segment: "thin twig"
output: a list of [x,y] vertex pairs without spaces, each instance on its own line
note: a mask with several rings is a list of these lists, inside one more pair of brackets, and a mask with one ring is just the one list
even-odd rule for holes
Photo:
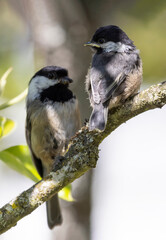
[[14,98],[5,103],[4,102],[1,106],[0,104],[0,110],[2,110],[15,104],[19,102],[24,99],[27,95],[28,89],[26,88],[23,92]]

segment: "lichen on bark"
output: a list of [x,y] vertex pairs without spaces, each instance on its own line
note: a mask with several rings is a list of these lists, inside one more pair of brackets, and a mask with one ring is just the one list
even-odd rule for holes
[[81,176],[90,169],[95,167],[98,159],[98,155],[99,151],[98,148],[100,143],[112,132],[122,124],[128,120],[146,111],[156,108],[160,108],[166,104],[166,82],[154,85],[138,94],[134,97],[126,102],[121,106],[117,108],[110,111],[108,115],[108,121],[107,126],[104,132],[100,132],[94,131],[89,132],[88,127],[84,127],[71,139],[68,150],[60,166],[54,168],[57,171],[53,171],[41,181],[34,185],[29,189],[25,191],[17,197],[0,209],[0,235],[6,231],[17,224],[20,219],[29,214],[33,211],[40,205],[52,197],[56,193],[65,186]]

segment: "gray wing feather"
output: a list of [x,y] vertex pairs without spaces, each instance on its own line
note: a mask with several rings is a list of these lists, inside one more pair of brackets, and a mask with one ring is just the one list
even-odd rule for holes
[[104,85],[104,81],[101,80],[99,87],[99,91],[101,102],[104,103],[113,96],[113,95],[116,90],[125,79],[126,79],[127,75],[123,73],[120,73],[116,78],[111,84],[107,86],[102,86]]
[[37,169],[37,170],[41,177],[43,177],[43,169],[42,165],[41,160],[36,157],[32,149],[31,144],[31,122],[27,114],[26,123],[25,132],[27,143],[29,147],[31,154],[32,159]]
[[97,54],[95,55],[94,55],[92,64],[90,81],[91,83],[92,94],[94,102],[97,104],[100,102],[104,103],[113,96],[114,93],[120,85],[126,78],[133,68],[133,61],[136,60],[136,55],[131,56],[127,55],[125,55],[125,59],[122,54],[116,54],[112,56],[108,56],[108,55],[104,56],[100,56]]
[[109,99],[110,99],[113,94],[119,86],[126,78],[127,75],[125,73],[121,72],[116,76],[116,78],[111,77],[106,74],[102,74],[101,72],[100,76],[97,77],[99,78],[91,78],[91,87],[93,99],[96,104],[99,104],[100,102],[104,103],[105,102]]
[[[56,194],[46,203],[47,209],[47,219],[49,228],[52,229],[54,226],[59,225],[62,223],[62,217],[60,208],[59,203],[58,194]],[[41,177],[43,177],[44,173],[44,171],[41,160],[36,157],[32,149],[31,144],[31,122],[27,114],[26,123],[26,137],[27,143],[30,149],[32,158],[35,165]]]

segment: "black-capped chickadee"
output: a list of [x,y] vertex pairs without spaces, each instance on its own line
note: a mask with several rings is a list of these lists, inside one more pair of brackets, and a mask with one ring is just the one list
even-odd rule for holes
[[86,89],[89,95],[91,105],[93,108],[89,123],[89,130],[97,129],[103,131],[105,128],[107,122],[108,108],[112,108],[118,105],[123,103],[128,97],[133,96],[137,93],[140,87],[142,80],[142,62],[139,55],[139,50],[137,50],[132,40],[131,41],[125,32],[118,27],[113,25],[108,26],[100,27],[93,36],[91,41],[85,44],[85,46],[90,46],[95,52],[93,56],[91,65],[87,75],[86,82]]
[[[27,111],[26,124],[26,139],[31,152],[32,158],[39,173],[43,177],[47,175],[52,169],[55,164],[56,157],[64,155],[69,139],[81,128],[80,114],[78,106],[78,102],[76,98],[68,87],[72,80],[68,76],[67,70],[63,68],[55,66],[47,66],[38,71],[30,80],[26,106]],[[47,203],[47,212],[48,224],[51,229],[56,225],[62,224],[62,218],[57,194],[50,199]]]

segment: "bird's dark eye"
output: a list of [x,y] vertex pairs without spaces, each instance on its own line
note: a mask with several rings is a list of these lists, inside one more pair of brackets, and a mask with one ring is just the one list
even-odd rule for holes
[[100,38],[98,41],[99,44],[101,44],[105,43],[105,39],[104,38]]
[[56,79],[57,77],[56,73],[48,73],[48,78],[51,79]]

